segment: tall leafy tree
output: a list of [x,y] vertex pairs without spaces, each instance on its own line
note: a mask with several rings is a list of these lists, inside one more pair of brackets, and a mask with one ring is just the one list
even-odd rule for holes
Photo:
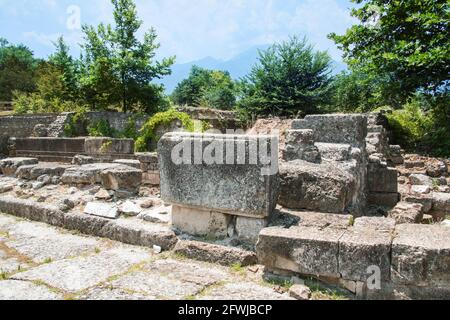
[[259,62],[253,68],[248,76],[244,78],[241,87],[241,98],[239,102],[239,108],[247,114],[268,115],[291,115],[301,113],[305,114],[319,111],[319,106],[329,103],[330,96],[331,70],[331,59],[327,52],[315,51],[305,38],[292,37],[287,41],[275,44],[265,51],[260,52]]
[[10,44],[4,39],[0,38],[0,101],[11,101],[13,97],[13,91],[17,90],[25,92],[32,92],[35,88],[35,72],[39,61],[33,57],[33,53],[30,49],[23,45],[14,45]]
[[362,6],[352,10],[352,15],[360,20],[359,24],[353,26],[343,35],[330,34],[330,36],[344,52],[346,58],[351,66],[363,69],[366,74],[373,75],[383,75],[388,83],[398,85],[398,92],[404,94],[405,98],[420,90],[424,92],[434,94],[448,91],[450,70],[450,1],[444,0],[351,0]]
[[78,87],[78,76],[77,63],[70,54],[70,50],[69,46],[65,43],[64,39],[61,35],[54,44],[56,48],[56,52],[49,57],[48,62],[57,68],[61,75],[61,79],[63,86],[60,98],[64,100],[68,100],[72,101],[76,100],[79,96]]
[[114,8],[114,26],[101,24],[96,28],[89,26],[83,26],[86,42],[83,60],[85,64],[82,81],[82,85],[85,89],[85,94],[90,100],[107,104],[119,104],[124,112],[135,110],[150,112],[156,110],[163,94],[163,89],[161,85],[152,84],[151,81],[170,74],[170,67],[174,62],[174,57],[166,58],[159,61],[155,60],[156,51],[160,45],[156,41],[157,35],[153,28],[146,32],[142,42],[137,39],[136,34],[142,25],[142,21],[138,18],[135,4],[133,0],[112,0]]
[[228,72],[204,69],[194,65],[191,70],[188,78],[180,82],[175,89],[172,95],[172,99],[176,104],[200,107],[206,107],[220,109],[230,109],[234,107],[236,102],[235,83]]

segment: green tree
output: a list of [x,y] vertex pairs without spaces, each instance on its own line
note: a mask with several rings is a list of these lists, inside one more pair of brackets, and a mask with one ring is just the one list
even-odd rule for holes
[[64,100],[74,101],[78,99],[79,97],[78,81],[77,79],[78,75],[77,71],[77,63],[72,57],[69,52],[70,48],[65,42],[63,37],[61,35],[54,44],[56,48],[56,52],[49,57],[48,62],[54,66],[58,69],[61,75],[61,79],[64,87],[63,88],[60,96],[58,97]]
[[138,19],[135,2],[131,0],[113,0],[115,26],[101,24],[96,28],[89,26],[84,26],[85,40],[82,75],[81,84],[85,96],[91,103],[108,107],[109,104],[120,105],[123,112],[132,111],[132,107],[140,111],[154,112],[162,102],[164,88],[160,85],[154,84],[150,82],[171,73],[170,67],[174,62],[174,57],[166,58],[161,61],[155,59],[156,51],[160,46],[156,41],[157,35],[153,28],[146,32],[142,42],[135,37],[143,22]]
[[307,114],[318,111],[320,106],[328,104],[330,99],[331,67],[331,59],[327,52],[315,51],[305,38],[292,37],[287,41],[271,46],[268,50],[260,52],[259,62],[243,80],[240,86],[241,90],[241,98],[239,102],[239,108],[244,114],[271,115],[293,115],[299,113]]
[[418,90],[434,94],[448,91],[450,68],[450,2],[446,0],[351,0],[363,6],[352,10],[352,15],[360,20],[359,24],[353,26],[343,35],[330,34],[330,36],[344,52],[345,56],[351,67],[361,68],[367,75],[383,75],[388,83],[395,86],[399,89],[391,91],[403,95],[404,101]]
[[228,72],[204,69],[194,65],[191,70],[188,78],[180,82],[175,89],[172,95],[172,99],[176,104],[221,109],[230,109],[234,107],[236,102],[235,84]]
[[25,92],[32,92],[35,88],[35,72],[38,62],[33,56],[33,53],[30,49],[23,45],[14,45],[10,44],[4,39],[0,37],[0,101],[11,101],[13,97],[13,91],[19,90]]

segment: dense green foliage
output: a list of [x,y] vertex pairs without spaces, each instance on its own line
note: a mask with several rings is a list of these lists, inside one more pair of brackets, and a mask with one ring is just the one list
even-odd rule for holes
[[334,34],[329,35],[344,52],[347,60],[351,66],[359,66],[367,75],[386,75],[386,81],[399,88],[397,92],[407,97],[419,90],[435,93],[448,89],[448,85],[450,69],[450,2],[446,0],[352,0],[358,4],[363,4],[358,8],[352,10],[352,15],[362,22],[347,30],[346,34],[341,36]]
[[189,77],[178,84],[172,95],[172,99],[175,104],[202,107],[213,108],[225,110],[232,109],[235,105],[236,101],[235,88],[235,84],[228,72],[204,69],[193,65]]
[[25,46],[21,45],[14,45],[10,44],[4,39],[0,37],[0,101],[12,101],[14,91],[31,92],[35,90],[35,71],[39,62],[34,58],[31,50]]
[[293,37],[288,41],[273,45],[268,50],[260,52],[259,62],[251,71],[241,84],[241,97],[239,104],[240,110],[247,114],[268,115],[287,115],[306,114],[318,112],[320,106],[329,103],[331,85],[331,59],[327,52],[315,51],[311,45],[304,39]]
[[5,91],[3,100],[11,100],[15,89],[16,112],[56,112],[73,110],[73,105],[86,106],[91,110],[115,110],[153,113],[168,108],[169,104],[162,85],[151,82],[171,73],[170,67],[174,61],[174,56],[160,61],[155,60],[156,51],[159,47],[155,30],[151,29],[144,34],[142,42],[135,37],[143,22],[137,18],[136,6],[133,0],[111,0],[114,7],[114,25],[83,26],[84,42],[81,46],[82,53],[79,59],[72,58],[69,49],[61,36],[55,44],[56,52],[49,57],[48,61],[36,62],[31,51],[22,46],[11,46],[1,40],[0,55],[0,70],[5,69],[0,74],[0,88]]
[[161,127],[166,127],[170,126],[173,121],[179,120],[186,131],[193,132],[194,130],[194,123],[190,116],[186,113],[180,112],[172,108],[167,111],[158,113],[151,117],[144,125],[140,131],[140,136],[137,138],[135,147],[137,151],[147,151],[149,143],[152,141],[156,142],[161,138],[157,136],[156,130]]

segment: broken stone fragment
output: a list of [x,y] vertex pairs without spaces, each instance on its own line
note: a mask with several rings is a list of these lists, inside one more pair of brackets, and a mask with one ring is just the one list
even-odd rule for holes
[[79,155],[75,155],[72,160],[72,164],[77,165],[81,165],[90,164],[94,163],[94,158],[89,156]]
[[120,165],[117,167],[106,169],[100,172],[100,176],[103,187],[109,190],[124,190],[133,192],[137,191],[142,182],[142,170],[127,166]]
[[142,208],[135,203],[131,201],[127,201],[125,202],[119,206],[119,212],[127,216],[135,216],[139,215],[142,211]]
[[141,169],[141,164],[139,160],[125,159],[117,159],[119,160],[114,160],[113,163],[115,163],[132,167],[137,169]]
[[38,159],[34,158],[29,158],[19,157],[15,158],[8,158],[0,160],[0,172],[7,176],[14,176],[18,168],[22,166],[29,165],[33,165],[38,163]]
[[412,186],[413,185],[421,185],[430,186],[430,188],[433,184],[433,182],[431,178],[430,177],[423,174],[412,174],[409,176],[409,180]]
[[307,286],[300,284],[294,284],[289,290],[289,296],[297,300],[310,300],[311,296],[311,291]]
[[414,223],[421,223],[424,214],[422,205],[417,203],[400,202],[389,212],[389,216],[395,220],[397,224]]
[[431,190],[430,186],[426,185],[414,185],[412,186],[411,187],[411,192],[414,194],[428,194],[432,191]]
[[188,258],[203,261],[220,264],[226,266],[230,266],[236,264],[243,266],[253,265],[257,263],[257,258],[254,252],[244,250],[236,248],[195,241],[186,241],[182,240],[178,241],[174,249],[174,253],[183,255]]
[[110,219],[116,219],[120,216],[119,215],[118,209],[115,204],[99,202],[88,202],[84,210],[84,213],[91,215],[102,217]]
[[101,200],[107,200],[111,199],[111,195],[108,191],[104,189],[100,189],[94,196],[96,199]]

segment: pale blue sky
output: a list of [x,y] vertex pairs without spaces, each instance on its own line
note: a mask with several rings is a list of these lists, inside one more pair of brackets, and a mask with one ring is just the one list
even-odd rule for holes
[[[291,35],[306,35],[318,49],[328,50],[335,60],[341,61],[341,54],[326,36],[331,32],[342,33],[356,21],[350,17],[350,8],[354,5],[348,0],[136,0],[140,17],[144,22],[142,32],[152,26],[156,28],[161,46],[158,56],[176,55],[178,64],[209,56],[219,59],[228,59],[252,47],[271,43],[285,39]],[[82,39],[81,30],[68,30],[67,21],[70,16],[67,9],[74,5],[80,8],[81,24],[97,24],[101,22],[112,22],[112,7],[109,0],[0,0],[0,36],[14,43],[23,43],[30,47],[38,57],[45,57],[53,51],[52,43],[59,35],[63,35],[71,47],[74,55],[78,55],[78,44]]]

